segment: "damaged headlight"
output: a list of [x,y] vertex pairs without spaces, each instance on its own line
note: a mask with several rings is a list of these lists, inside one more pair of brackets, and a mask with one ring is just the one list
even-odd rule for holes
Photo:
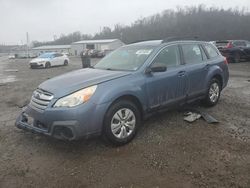
[[57,101],[54,105],[54,107],[73,107],[79,105],[88,101],[95,92],[97,87],[97,85],[95,85],[87,88],[85,88],[69,95],[59,99]]

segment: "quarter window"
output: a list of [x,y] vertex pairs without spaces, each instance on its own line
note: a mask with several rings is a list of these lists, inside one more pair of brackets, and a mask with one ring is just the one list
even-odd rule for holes
[[154,63],[161,64],[163,64],[167,66],[167,67],[171,66],[175,66],[180,64],[180,59],[178,46],[174,45],[175,46],[170,46],[165,48],[158,54],[154,60]]
[[200,48],[198,44],[186,44],[182,45],[183,54],[185,61],[186,64],[193,64],[202,63],[203,59],[202,58],[202,54]]
[[218,56],[218,54],[216,50],[212,45],[208,44],[207,45],[206,43],[205,48],[210,58],[213,58]]

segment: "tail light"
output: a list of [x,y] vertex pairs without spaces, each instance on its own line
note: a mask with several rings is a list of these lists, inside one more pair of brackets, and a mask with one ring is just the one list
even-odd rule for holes
[[233,46],[232,42],[229,42],[226,47],[227,48],[233,48]]

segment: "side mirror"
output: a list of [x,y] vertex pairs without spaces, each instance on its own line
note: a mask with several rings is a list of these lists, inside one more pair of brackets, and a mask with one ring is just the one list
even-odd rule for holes
[[154,63],[152,66],[147,68],[145,72],[147,74],[151,73],[152,72],[165,72],[167,69],[166,65],[165,65],[161,63]]

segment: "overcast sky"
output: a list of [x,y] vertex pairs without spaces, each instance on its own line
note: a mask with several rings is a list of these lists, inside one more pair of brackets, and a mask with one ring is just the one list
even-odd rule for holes
[[29,31],[30,41],[35,40],[44,41],[53,40],[53,36],[55,35],[59,37],[62,33],[67,34],[76,31],[80,31],[81,33],[94,34],[100,30],[100,27],[106,26],[113,27],[113,25],[117,23],[124,24],[129,24],[142,17],[149,16],[153,14],[162,12],[163,10],[175,8],[178,6],[187,6],[202,4],[209,6],[214,6],[226,8],[233,7],[245,8],[250,9],[250,0],[0,0],[0,44],[21,44],[21,42],[26,43],[26,32]]

